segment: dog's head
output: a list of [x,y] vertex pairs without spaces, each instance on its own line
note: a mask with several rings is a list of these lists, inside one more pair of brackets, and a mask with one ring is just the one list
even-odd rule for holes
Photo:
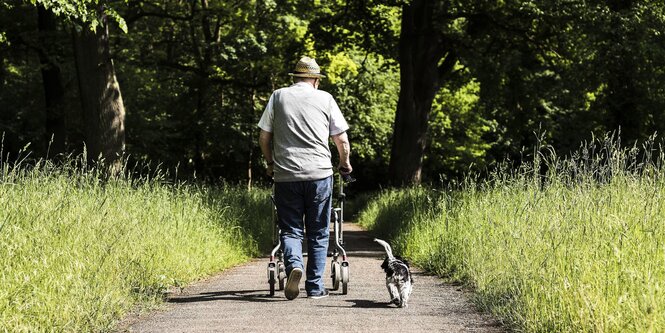
[[391,275],[394,273],[392,269],[390,267],[389,262],[389,258],[386,257],[383,262],[381,266],[381,268],[385,271],[387,275]]

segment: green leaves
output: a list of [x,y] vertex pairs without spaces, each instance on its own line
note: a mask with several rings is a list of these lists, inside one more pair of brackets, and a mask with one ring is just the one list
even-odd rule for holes
[[108,15],[111,19],[117,23],[119,27],[123,32],[127,33],[127,25],[125,21],[112,6],[109,5],[111,1],[103,0],[29,0],[32,5],[41,5],[46,9],[51,11],[57,16],[63,17],[67,21],[87,27],[94,31],[99,27],[102,15]]
[[[334,95],[350,123],[356,171],[380,172],[387,168],[400,80],[397,54],[403,7],[413,1],[342,0],[328,1],[281,0],[231,1],[24,0],[0,2],[0,84],[0,101],[7,106],[1,119],[0,130],[9,132],[6,146],[21,148],[26,142],[42,140],[44,106],[41,97],[40,47],[33,6],[43,6],[58,16],[53,52],[46,57],[61,68],[65,82],[74,82],[70,29],[97,29],[106,17],[123,32],[111,29],[112,54],[127,107],[128,151],[137,158],[162,161],[169,166],[180,165],[182,174],[197,172],[197,177],[245,179],[250,168],[256,176],[260,153],[255,145],[256,124],[272,90],[292,83],[287,75],[300,55],[314,56],[328,75],[321,87]],[[431,111],[423,177],[434,180],[458,175],[470,165],[486,166],[507,156],[519,159],[523,146],[533,145],[537,128],[547,131],[544,139],[565,154],[593,132],[621,128],[626,140],[641,140],[655,131],[665,131],[665,6],[661,1],[636,0],[621,2],[570,0],[516,1],[457,0],[433,2],[432,34],[445,40],[444,51],[434,54],[445,73]],[[79,126],[76,84],[67,84],[68,123]],[[70,130],[72,138],[80,137],[79,129]],[[454,54],[455,61],[445,62],[446,54]]]
[[486,141],[485,136],[492,130],[495,125],[492,121],[485,119],[479,111],[480,86],[477,81],[473,80],[457,89],[449,85],[445,86],[439,93],[435,99],[432,108],[432,114],[430,120],[430,140],[425,160],[425,168],[430,175],[442,175],[446,178],[463,177],[471,165],[477,168],[484,168],[487,164],[487,154],[493,143]]

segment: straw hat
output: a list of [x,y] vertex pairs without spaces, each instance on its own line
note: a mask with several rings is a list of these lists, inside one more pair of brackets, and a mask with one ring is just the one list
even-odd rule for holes
[[322,74],[319,66],[314,59],[307,57],[302,57],[298,62],[295,67],[294,73],[289,73],[289,75],[294,77],[315,78],[325,78],[325,75]]

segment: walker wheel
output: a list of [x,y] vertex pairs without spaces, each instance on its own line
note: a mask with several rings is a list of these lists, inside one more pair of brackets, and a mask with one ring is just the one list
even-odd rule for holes
[[268,281],[270,289],[270,296],[274,296],[275,294],[275,283],[276,285],[275,272],[274,267],[270,267],[269,269],[268,276],[269,274],[269,279]]
[[284,264],[281,262],[279,262],[278,265],[278,276],[279,286],[279,290],[284,290],[285,286],[285,282],[287,277]]
[[332,290],[337,290],[339,289],[339,285],[341,278],[341,274],[340,263],[336,261],[333,261],[331,266],[331,270],[332,274],[331,273],[332,282],[332,286],[333,284]]
[[348,263],[343,263],[341,267],[341,274],[342,290],[342,294],[345,295],[347,294],[348,290],[349,274],[350,276]]

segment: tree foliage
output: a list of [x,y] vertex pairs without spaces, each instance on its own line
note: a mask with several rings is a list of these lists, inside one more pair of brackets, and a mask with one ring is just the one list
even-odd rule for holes
[[61,17],[65,20],[79,25],[80,29],[86,27],[95,30],[103,24],[100,15],[100,5],[102,8],[102,13],[114,19],[122,31],[127,32],[127,27],[125,21],[115,9],[111,5],[112,1],[104,0],[29,0],[30,3],[36,6],[41,6],[55,15]]
[[[75,1],[33,0],[0,4],[0,131],[5,133],[3,152],[15,153],[31,141],[37,155],[46,155],[47,104],[40,71],[47,65],[57,66],[63,87],[62,108],[67,137],[65,152],[78,151],[84,132],[71,35],[83,27],[99,27],[99,11],[111,17],[110,50],[126,109],[127,152],[132,158],[158,163],[186,177],[250,181],[262,178],[262,161],[256,142],[257,122],[272,90],[290,84],[287,74],[301,55],[314,56],[328,74],[321,88],[333,93],[350,123],[354,166],[366,184],[386,183],[395,145],[405,143],[401,153],[421,152],[419,157],[410,157],[426,182],[459,177],[472,168],[484,168],[507,156],[516,159],[539,138],[565,153],[593,134],[620,129],[625,142],[636,142],[665,129],[665,36],[665,4],[646,0],[612,1],[593,0],[501,1],[468,0],[427,2],[430,12],[420,24],[428,29],[414,30],[400,41],[406,10],[422,1],[337,0],[333,1],[275,0],[233,1],[206,0],[186,1],[95,0]],[[408,81],[424,122],[417,130],[396,131],[412,113],[408,108],[398,117],[400,95],[406,92]],[[37,4],[57,14],[55,29],[46,40],[37,26]],[[421,38],[423,48],[439,43],[430,56],[408,63],[405,45]],[[415,68],[410,79],[405,78],[406,64],[425,64],[439,72],[437,78],[426,84],[427,67]]]

